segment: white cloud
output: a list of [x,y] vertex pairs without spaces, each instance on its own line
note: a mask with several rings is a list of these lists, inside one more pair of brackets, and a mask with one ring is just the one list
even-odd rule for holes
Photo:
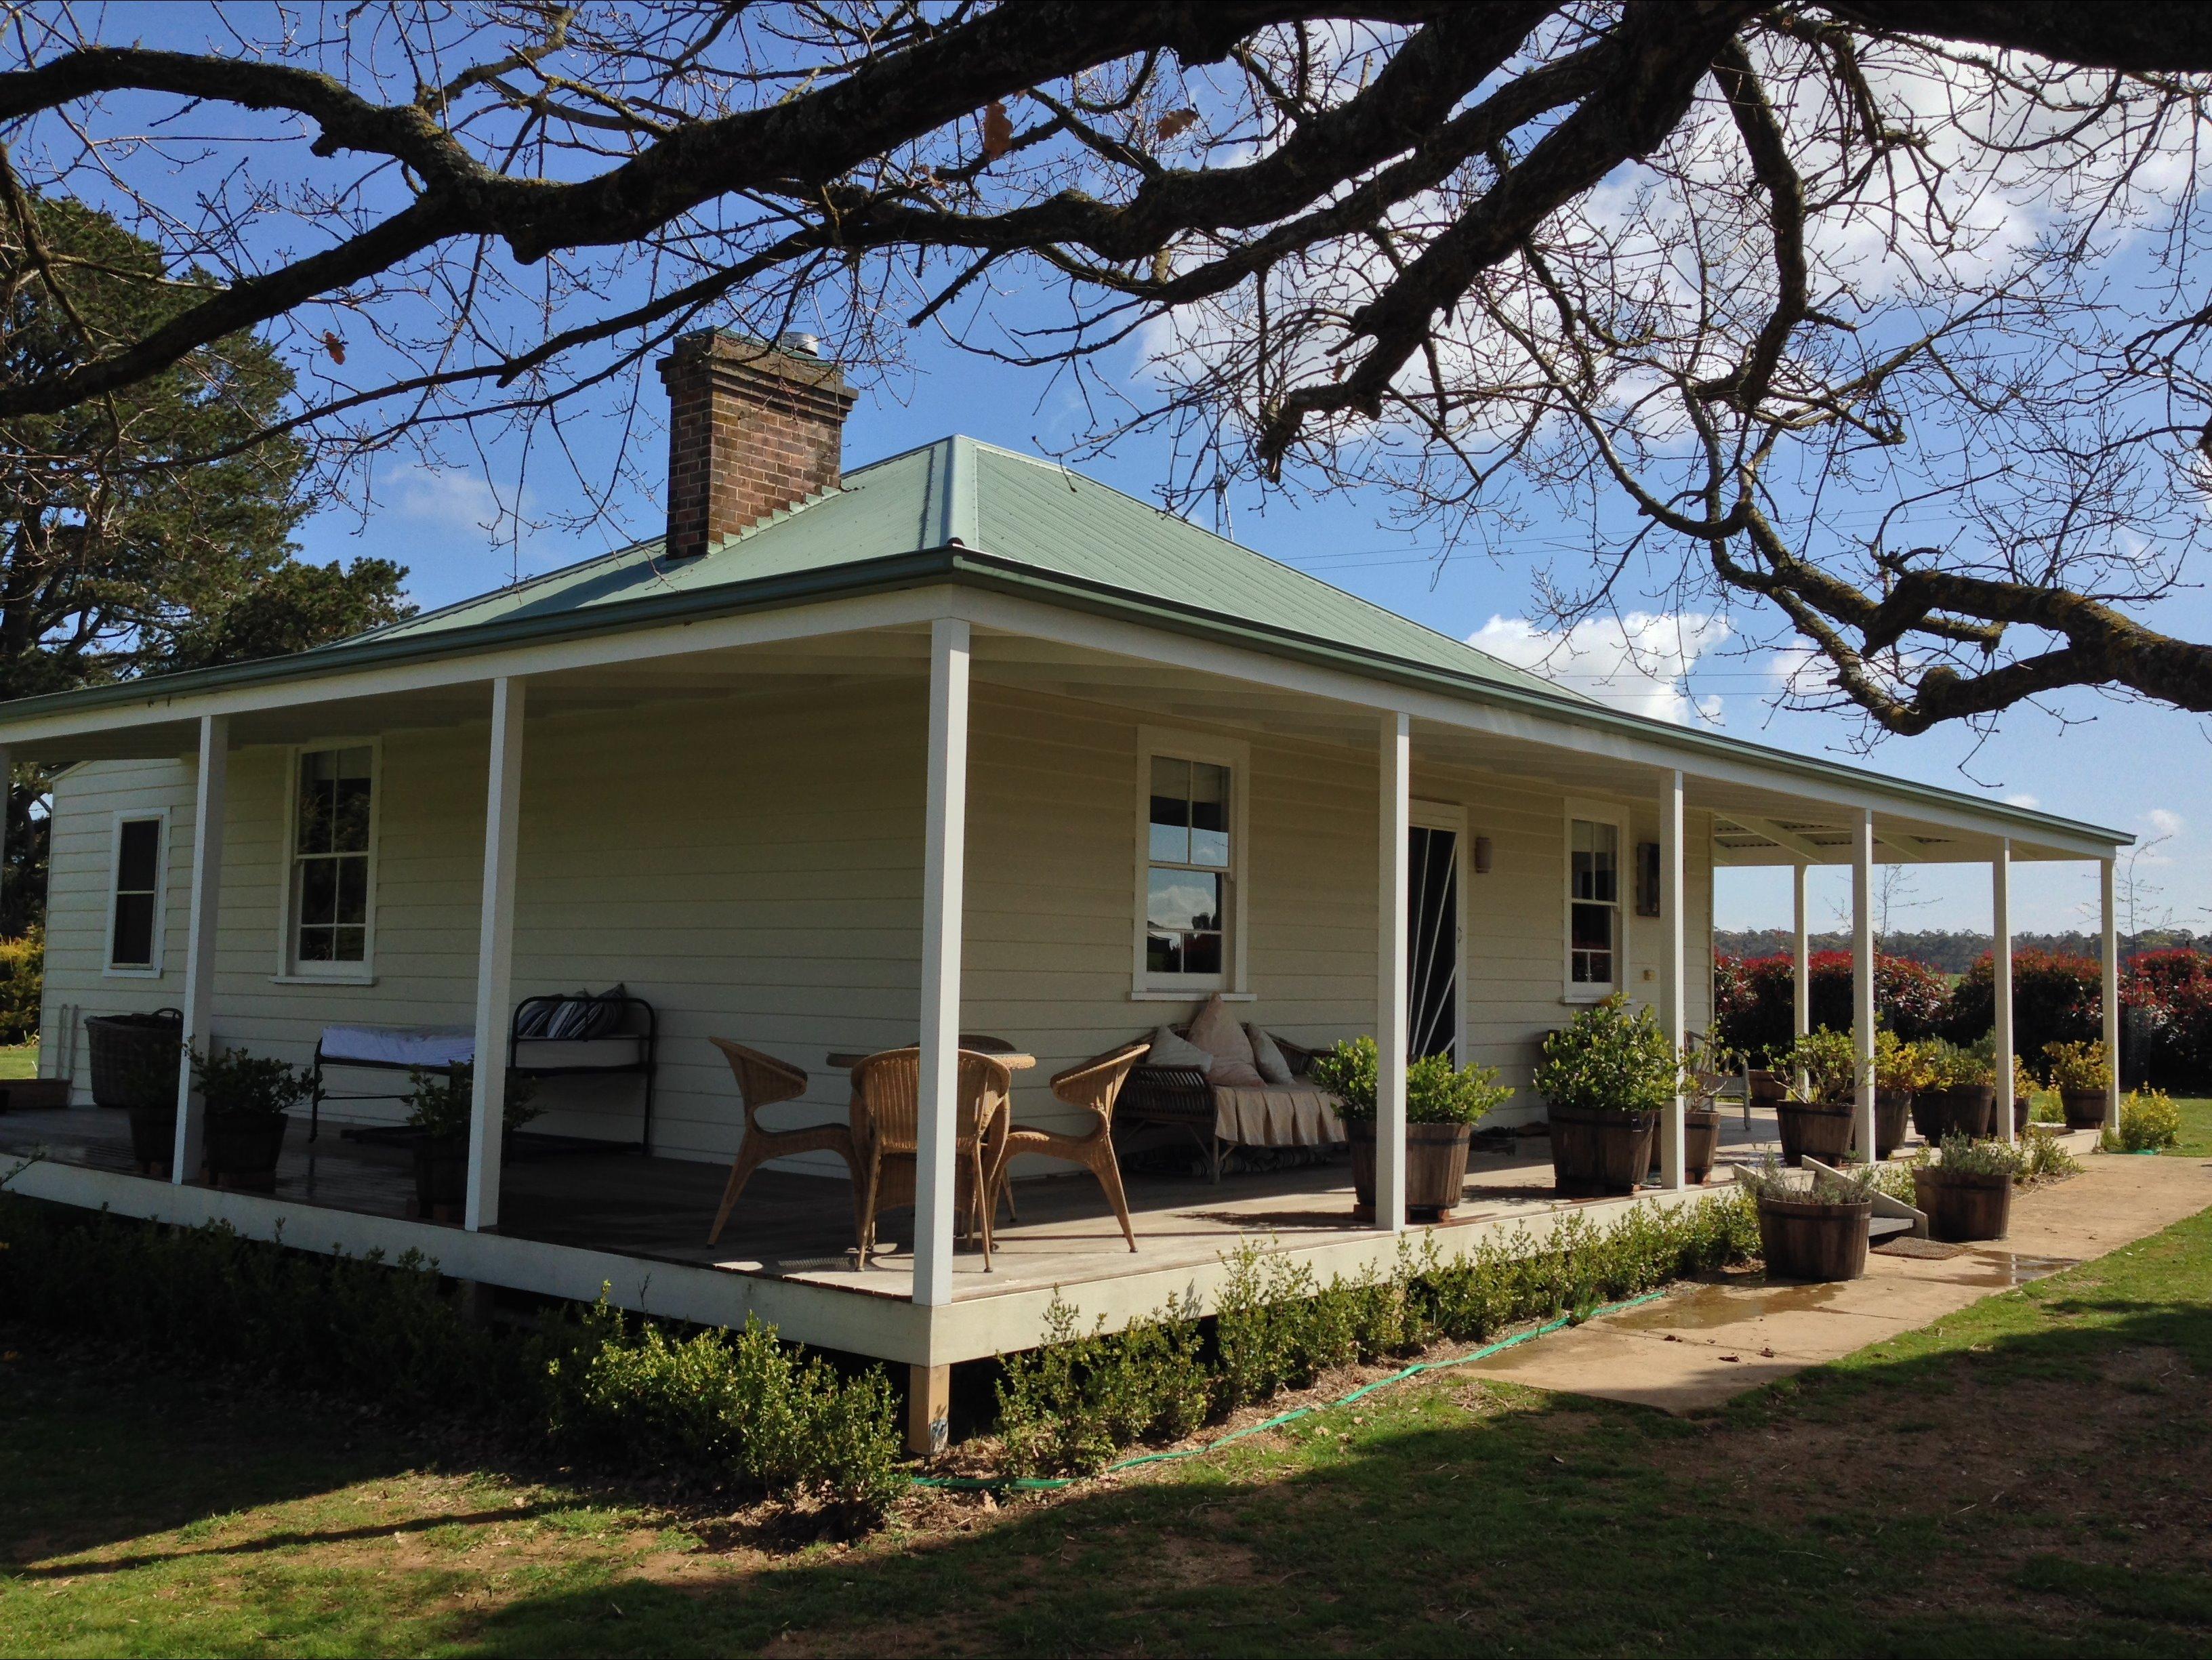
[[1593,617],[1578,621],[1563,633],[1522,619],[1493,615],[1468,642],[1480,650],[1618,708],[1676,724],[1722,724],[1723,702],[1717,694],[1692,699],[1685,682],[1698,657],[1723,643],[1732,632],[1724,620],[1704,615],[1631,613],[1623,617]]
[[2176,836],[2183,830],[2185,821],[2181,815],[2164,808],[2154,808],[2142,815],[2155,834],[2162,836]]
[[2004,799],[2007,804],[2023,809],[2039,809],[2041,805],[2040,798],[2033,793],[2022,792],[2008,796]]
[[506,512],[492,488],[479,474],[408,467],[392,476],[385,487],[388,510],[407,518],[450,526],[471,524],[487,529],[501,521]]

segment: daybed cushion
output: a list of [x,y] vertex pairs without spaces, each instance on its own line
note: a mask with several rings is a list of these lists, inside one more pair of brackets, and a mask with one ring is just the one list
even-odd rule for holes
[[518,1067],[536,1069],[611,1069],[635,1065],[643,1061],[645,1039],[642,1034],[614,1034],[592,1039],[566,1039],[549,1038],[520,1038],[515,1042],[514,1061]]
[[1273,1147],[1309,1147],[1341,1144],[1346,1137],[1332,1095],[1311,1086],[1301,1084],[1286,1087],[1217,1087],[1212,1091],[1216,1113],[1216,1135],[1222,1140],[1245,1146]]
[[325,1027],[319,1047],[323,1059],[343,1064],[349,1062],[380,1066],[441,1068],[473,1062],[474,1030],[463,1027],[388,1027],[346,1025]]
[[1190,1027],[1190,1042],[1212,1057],[1207,1070],[1208,1081],[1217,1087],[1258,1087],[1265,1082],[1255,1063],[1252,1045],[1243,1027],[1229,1012],[1218,994],[1210,997]]
[[1247,1026],[1246,1030],[1253,1046],[1256,1068],[1262,1080],[1270,1085],[1285,1086],[1293,1083],[1293,1075],[1286,1058],[1271,1035],[1257,1026]]
[[613,1032],[621,1021],[627,996],[626,984],[619,984],[596,997],[587,993],[563,1000],[554,1010],[543,1034],[548,1039],[584,1041],[603,1037]]
[[1194,1069],[1205,1073],[1212,1066],[1214,1057],[1206,1051],[1176,1033],[1170,1027],[1163,1025],[1153,1033],[1146,1063],[1158,1066]]

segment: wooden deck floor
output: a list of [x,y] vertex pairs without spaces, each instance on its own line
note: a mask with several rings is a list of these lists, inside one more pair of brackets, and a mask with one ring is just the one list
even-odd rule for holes
[[[889,1212],[878,1234],[886,1249],[865,1273],[854,1265],[851,1188],[845,1181],[764,1170],[754,1177],[719,1246],[704,1243],[726,1172],[720,1166],[621,1153],[514,1157],[505,1171],[501,1232],[509,1236],[811,1283],[899,1300],[911,1296],[911,1211]],[[1001,1222],[992,1272],[972,1251],[956,1257],[954,1297],[961,1300],[1214,1263],[1244,1239],[1280,1248],[1369,1235],[1353,1219],[1349,1169],[1340,1164],[1290,1171],[1227,1175],[1218,1186],[1199,1178],[1133,1175],[1127,1184],[1139,1251],[1131,1254],[1094,1181],[1083,1173],[1018,1181],[1018,1222]],[[313,1145],[295,1129],[278,1170],[277,1197],[295,1203],[390,1217],[410,1215],[414,1192],[407,1149],[345,1140],[329,1124]],[[1527,1138],[1512,1151],[1473,1157],[1461,1207],[1443,1227],[1462,1227],[1547,1215],[1581,1203],[1553,1193],[1545,1142]],[[81,1109],[0,1115],[0,1155],[39,1154],[62,1163],[118,1172],[131,1171],[127,1120],[121,1112]],[[1774,1141],[1772,1118],[1759,1116],[1747,1130],[1731,1112],[1723,1137],[1729,1150],[1746,1154]]]

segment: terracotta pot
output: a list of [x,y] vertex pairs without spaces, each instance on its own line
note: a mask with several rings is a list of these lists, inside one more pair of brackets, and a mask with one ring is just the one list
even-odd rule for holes
[[465,1209],[470,1144],[468,1136],[434,1138],[426,1136],[414,1142],[412,1150],[417,1214],[421,1218],[444,1221],[459,1220]]
[[1762,1197],[1757,1202],[1763,1254],[1768,1276],[1822,1281],[1853,1280],[1864,1275],[1872,1198],[1841,1203],[1826,1203],[1810,1200],[1772,1200]]
[[250,1191],[274,1191],[276,1170],[289,1119],[283,1115],[256,1115],[233,1116],[209,1114],[205,1126],[205,1160],[209,1177],[216,1185]]
[[1915,1168],[1916,1206],[1927,1215],[1931,1236],[1939,1241],[1957,1242],[2002,1239],[2007,1236],[2014,1184],[2009,1176],[1953,1172],[1936,1166]]
[[2105,1124],[2107,1102],[2106,1092],[2103,1088],[2086,1091],[2063,1090],[2059,1093],[2066,1125],[2069,1130],[2100,1129]]
[[1912,1108],[1914,1125],[1923,1140],[1936,1145],[1948,1134],[1965,1134],[1971,1137],[1985,1138],[1996,1133],[1996,1092],[1993,1085],[1984,1086],[1961,1086],[1923,1089],[1915,1094]]
[[1717,1157],[1720,1138],[1722,1114],[1717,1107],[1688,1108],[1685,1114],[1685,1156],[1686,1180],[1694,1184],[1705,1183]]
[[176,1108],[173,1101],[165,1106],[133,1106],[127,1110],[134,1161],[143,1172],[167,1172],[173,1160],[176,1127]]
[[1656,1112],[1632,1113],[1555,1106],[1549,1108],[1549,1137],[1557,1190],[1563,1194],[1579,1196],[1633,1192],[1650,1168],[1658,1118]]
[[[1448,1216],[1461,1201],[1473,1127],[1465,1124],[1413,1124],[1407,1126],[1406,1202],[1408,1211]],[[1351,1153],[1356,1207],[1361,1215],[1371,1218],[1375,1212],[1376,1145],[1374,1122],[1346,1120],[1345,1126]]]
[[1875,1158],[1887,1160],[1905,1140],[1913,1109],[1914,1091],[1909,1090],[1877,1090],[1875,1099]]
[[1805,1103],[1785,1100],[1777,1107],[1784,1160],[1791,1166],[1798,1166],[1806,1154],[1832,1166],[1839,1165],[1850,1154],[1854,1136],[1854,1107],[1850,1104]]

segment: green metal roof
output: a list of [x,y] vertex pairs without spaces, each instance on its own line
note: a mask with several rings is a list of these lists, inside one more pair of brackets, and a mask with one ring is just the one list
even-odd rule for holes
[[[1057,464],[955,436],[854,470],[841,485],[720,541],[699,559],[665,567],[657,539],[400,623],[363,639],[390,640],[456,633],[495,621],[512,621],[868,564],[893,555],[957,547],[1099,589],[1117,590],[1494,683],[1587,701],[1550,682]],[[345,641],[324,650],[341,654],[361,642]]]

